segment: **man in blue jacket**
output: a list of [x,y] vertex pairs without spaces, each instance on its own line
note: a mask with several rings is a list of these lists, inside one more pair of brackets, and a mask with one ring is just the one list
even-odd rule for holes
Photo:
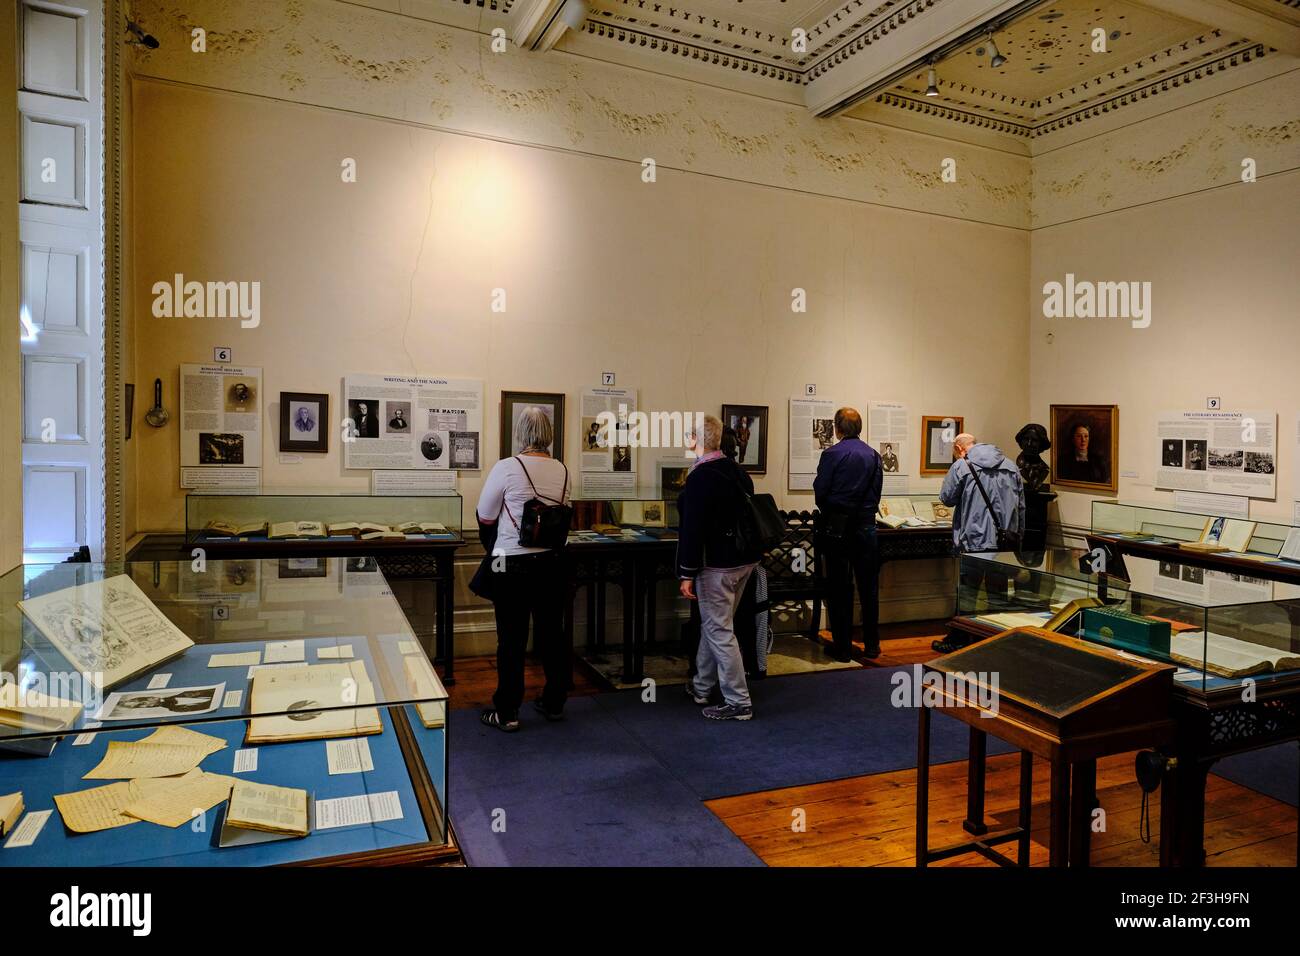
[[822,452],[813,488],[819,513],[817,527],[817,560],[826,573],[828,610],[833,644],[830,656],[843,663],[852,659],[853,582],[856,577],[862,610],[862,627],[865,655],[870,659],[880,655],[878,631],[878,565],[875,521],[882,490],[883,476],[880,455],[860,438],[862,419],[858,410],[846,406],[835,413],[834,428],[836,443]]
[[[956,458],[945,477],[940,493],[940,501],[953,508],[953,541],[957,554],[998,552],[998,528],[1022,539],[1025,528],[1025,506],[1023,480],[1016,466],[994,445],[977,442],[975,436],[964,432],[953,440]],[[986,562],[969,565],[962,574],[961,585],[963,592],[959,614],[1000,610],[1007,600],[1008,577]],[[950,639],[933,643],[934,650],[945,654],[962,646]],[[986,603],[981,604],[979,592],[982,583],[987,591]]]

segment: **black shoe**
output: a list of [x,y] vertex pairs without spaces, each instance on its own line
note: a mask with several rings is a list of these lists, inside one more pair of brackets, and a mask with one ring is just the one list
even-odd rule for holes
[[952,653],[967,646],[964,642],[959,642],[949,638],[947,639],[939,640],[932,643],[932,650],[942,654]]
[[564,719],[563,711],[554,712],[547,709],[542,699],[538,698],[533,701],[533,705],[535,710],[543,715],[548,722],[558,722]]
[[824,649],[827,656],[834,661],[841,663],[849,663],[853,661],[850,653],[843,651],[831,645],[827,645]]
[[483,711],[480,716],[480,721],[486,726],[492,727],[507,733],[519,732],[521,726],[517,716],[510,719],[504,718],[497,710],[490,708]]
[[880,657],[882,651],[879,644],[867,647],[864,651],[863,656],[868,659],[874,659]]

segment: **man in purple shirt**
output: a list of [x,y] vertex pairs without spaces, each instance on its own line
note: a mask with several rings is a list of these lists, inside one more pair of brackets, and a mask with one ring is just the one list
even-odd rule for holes
[[880,455],[860,438],[863,423],[859,411],[848,406],[837,410],[834,421],[835,444],[821,452],[814,488],[817,507],[817,559],[825,573],[832,642],[831,657],[844,663],[852,659],[853,582],[856,577],[862,610],[862,627],[865,657],[872,658],[880,655],[878,628],[878,565],[875,520],[882,490],[883,478]]

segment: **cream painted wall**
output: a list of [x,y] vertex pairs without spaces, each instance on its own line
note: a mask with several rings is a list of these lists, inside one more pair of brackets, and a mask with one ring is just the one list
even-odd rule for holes
[[[792,506],[812,506],[808,495],[785,494],[786,400],[814,380],[822,396],[859,404],[875,399],[907,401],[918,429],[921,414],[963,414],[974,429],[1007,447],[1026,412],[1028,353],[1023,334],[1029,239],[1024,231],[661,168],[656,184],[643,184],[635,162],[440,132],[386,119],[142,79],[132,89],[135,375],[144,402],[153,377],[162,376],[170,408],[177,408],[177,365],[210,359],[214,345],[232,346],[236,363],[265,367],[264,395],[273,404],[281,390],[326,391],[338,398],[341,376],[350,372],[445,374],[486,379],[489,436],[496,436],[496,400],[502,388],[566,391],[573,408],[579,387],[614,369],[620,384],[638,386],[642,408],[716,410],[723,401],[768,404],[773,412],[769,476],[759,484]],[[152,283],[178,272],[195,278],[261,281],[263,324],[245,331],[234,320],[156,319],[149,314]],[[176,530],[184,525],[176,427],[136,430],[138,530]],[[264,484],[365,488],[369,473],[344,471],[336,437],[329,454],[282,466],[276,458],[277,407],[264,407]],[[955,372],[949,358],[955,352],[987,356],[991,363]],[[345,156],[358,160],[359,182],[343,184],[339,164]],[[462,476],[467,514],[477,497],[480,475]],[[793,287],[808,290],[808,314],[790,312]],[[507,289],[508,313],[488,309],[493,287]],[[567,441],[577,441],[577,420],[571,411]]]
[[[1173,493],[1153,489],[1156,460],[1155,421],[1162,410],[1204,409],[1207,396],[1219,396],[1227,409],[1275,409],[1279,414],[1278,501],[1252,501],[1251,517],[1290,523],[1300,463],[1296,448],[1296,416],[1300,408],[1300,320],[1300,271],[1296,267],[1297,232],[1300,221],[1300,172],[1293,168],[1246,185],[1241,183],[1033,231],[1031,246],[1030,319],[1031,379],[1030,406],[1034,419],[1047,423],[1051,403],[1112,403],[1120,405],[1120,469],[1139,473],[1137,478],[1120,478],[1120,499],[1172,504]],[[1041,313],[1043,283],[1062,280],[1068,271],[1079,279],[1151,281],[1153,310],[1150,328],[1134,329],[1128,321],[1109,319],[1045,319]],[[1094,496],[1063,491],[1059,503],[1060,518],[1066,525],[1087,526]]]
[[21,376],[20,342],[13,319],[18,315],[20,305],[18,217],[18,171],[20,167],[16,75],[16,10],[13,3],[0,3],[0,118],[0,143],[4,144],[4,155],[0,157],[0,314],[8,317],[9,332],[0,339],[0,499],[5,503],[0,509],[0,574],[12,568],[22,561]]

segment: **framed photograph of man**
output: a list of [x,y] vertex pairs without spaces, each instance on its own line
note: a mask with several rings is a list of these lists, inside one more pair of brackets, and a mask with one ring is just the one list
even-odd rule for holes
[[737,461],[743,470],[752,474],[767,474],[769,407],[763,406],[724,404],[722,408],[721,420],[724,426],[729,427],[737,434]]
[[954,460],[953,445],[955,438],[965,430],[963,416],[923,416],[922,427],[921,460],[919,474],[923,476],[945,476]]
[[329,431],[329,395],[324,393],[310,393],[280,392],[280,415],[279,450],[286,453],[299,452],[327,452]]
[[564,415],[565,395],[561,393],[539,393],[516,391],[502,391],[501,396],[500,435],[500,458],[506,458],[520,454],[523,450],[514,440],[514,427],[524,409],[534,406],[540,408],[550,420],[554,432],[552,445],[548,450],[554,458],[563,460],[565,419]]
[[1052,405],[1050,409],[1053,485],[1081,490],[1113,493],[1117,491],[1119,470],[1118,453],[1119,434],[1118,405]]

